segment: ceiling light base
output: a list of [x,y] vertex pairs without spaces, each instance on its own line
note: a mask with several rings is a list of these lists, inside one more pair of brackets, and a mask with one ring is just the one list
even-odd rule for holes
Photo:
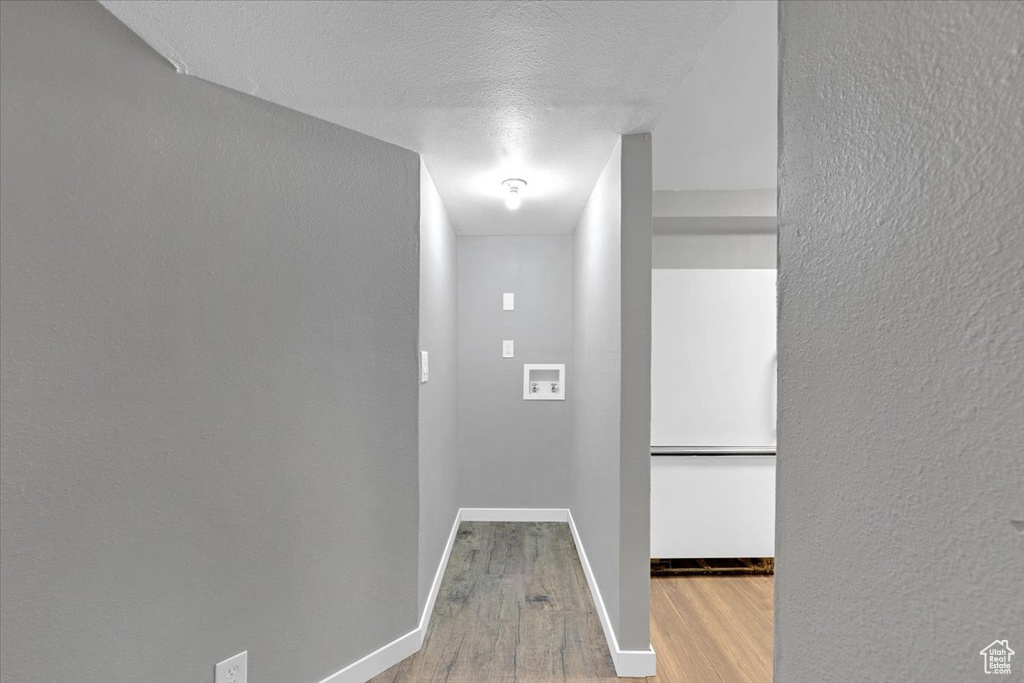
[[505,201],[506,207],[510,210],[517,210],[521,204],[521,197],[520,190],[527,186],[526,180],[517,178],[511,178],[503,181],[502,186],[507,192]]

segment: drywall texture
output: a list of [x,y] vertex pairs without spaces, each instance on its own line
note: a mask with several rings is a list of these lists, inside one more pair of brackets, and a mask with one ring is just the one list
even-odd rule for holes
[[572,236],[573,264],[572,290],[573,294],[572,333],[575,400],[572,417],[572,452],[569,477],[571,509],[622,650],[645,650],[649,647],[650,341],[651,233],[650,135],[624,136],[613,152],[588,201]]
[[[460,356],[459,419],[459,502],[461,507],[568,507],[568,465],[572,439],[570,414],[577,395],[571,359],[572,277],[571,238],[566,236],[459,236],[459,352]],[[566,363],[565,401],[523,401],[523,365],[527,363]],[[502,359],[502,340],[514,340],[514,359]],[[502,311],[502,293],[515,293],[515,310]]]
[[980,650],[998,637],[1020,652],[1024,637],[1024,539],[1010,523],[1024,518],[1024,282],[1024,135],[1023,4],[1016,2],[906,3],[902,2],[784,3],[781,12],[781,69],[779,425],[775,680],[793,683],[832,681],[962,681],[984,679]]
[[[103,0],[104,4],[162,54],[187,73],[377,137],[422,153],[458,231],[497,234],[570,233],[618,133],[650,129],[732,9],[732,3],[712,0],[621,2],[464,2],[459,0],[347,2],[154,2]],[[522,208],[512,213],[503,208],[501,179],[521,176],[529,182]]]
[[247,648],[251,681],[316,681],[415,627],[417,619],[417,453],[418,157],[408,151],[174,72],[163,60],[97,3],[0,3],[0,146],[2,431],[2,681],[210,681],[214,663]]
[[419,613],[423,610],[458,508],[456,493],[458,436],[458,306],[457,239],[441,199],[426,168],[421,163],[420,178],[420,286],[419,337],[420,349],[429,353],[429,381],[420,385],[419,400],[419,474],[420,485],[419,516],[420,539],[419,552]]
[[704,233],[683,232],[672,234],[654,234],[653,239],[653,268],[704,269],[714,268],[729,269],[775,269],[777,264],[777,240],[775,232],[714,232],[710,230]]

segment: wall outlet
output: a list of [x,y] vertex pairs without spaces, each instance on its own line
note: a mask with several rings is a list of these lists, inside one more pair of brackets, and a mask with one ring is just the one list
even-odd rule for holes
[[428,353],[427,351],[420,351],[420,382],[424,383],[428,382],[429,376]]
[[214,683],[247,683],[247,650],[217,664],[215,668],[215,676]]
[[514,340],[503,340],[502,349],[502,358],[514,358]]
[[510,311],[514,310],[514,293],[503,293],[503,311]]

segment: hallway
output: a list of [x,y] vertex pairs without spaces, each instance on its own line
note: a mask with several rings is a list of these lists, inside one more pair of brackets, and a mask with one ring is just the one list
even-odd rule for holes
[[618,679],[568,526],[561,523],[508,523],[466,522],[461,524],[421,651],[372,679],[371,683],[559,683],[621,680],[654,683],[760,683],[771,680],[773,576],[712,576],[652,578],[652,641],[658,656],[658,675],[647,679]]
[[[1024,0],[616,0],[367,0],[355,2],[44,0],[0,2],[0,683],[587,683],[789,683],[1020,680],[1024,652]],[[776,576],[652,576],[652,559],[684,572],[684,561],[771,559]]]
[[374,678],[370,683],[408,683],[434,681],[453,683],[520,683],[604,681],[640,681],[644,679],[618,679],[568,526],[563,523],[510,523],[464,522],[460,527],[421,651]]

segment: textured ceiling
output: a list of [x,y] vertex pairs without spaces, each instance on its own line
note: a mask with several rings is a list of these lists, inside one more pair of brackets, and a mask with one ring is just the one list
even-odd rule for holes
[[740,0],[725,20],[697,66],[690,73],[657,124],[653,138],[653,181],[655,190],[742,190],[775,188],[777,161],[778,18],[776,1]]
[[[371,135],[421,153],[458,231],[467,234],[570,233],[619,134],[650,130],[733,6],[728,2],[166,2],[102,0],[102,4],[183,72]],[[514,213],[504,208],[501,180],[520,176],[528,181],[522,208]]]

